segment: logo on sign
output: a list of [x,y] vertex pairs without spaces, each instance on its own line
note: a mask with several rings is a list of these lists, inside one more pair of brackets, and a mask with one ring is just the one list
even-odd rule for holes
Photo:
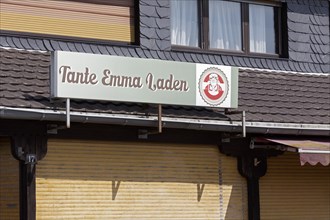
[[199,80],[199,92],[203,100],[208,104],[212,106],[216,106],[220,104],[226,99],[228,92],[228,81],[225,75],[220,69],[213,67],[206,69],[202,74]]

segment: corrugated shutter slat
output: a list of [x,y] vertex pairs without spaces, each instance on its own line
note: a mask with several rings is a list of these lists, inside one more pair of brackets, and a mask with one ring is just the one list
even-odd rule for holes
[[268,170],[266,175],[260,179],[260,195],[261,219],[280,220],[284,219],[297,220],[309,219],[328,220],[330,216],[330,168],[328,165],[327,167],[320,165],[313,166],[309,165],[301,166],[298,154],[290,153],[284,153],[286,154],[268,159]]
[[7,139],[0,139],[0,219],[8,220],[12,220],[19,219],[19,162],[11,156],[10,141]]
[[54,35],[66,37],[74,37],[107,40],[130,42],[134,42],[134,7],[133,0],[128,1],[124,1],[120,4],[116,1],[101,2],[104,4],[99,4],[92,1],[88,2],[69,1],[41,0],[37,1],[31,0],[20,1],[16,0],[2,0],[0,3],[0,30],[24,32],[47,35]]

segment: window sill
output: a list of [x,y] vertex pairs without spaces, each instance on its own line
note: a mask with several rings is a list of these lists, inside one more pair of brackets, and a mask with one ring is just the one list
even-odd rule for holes
[[288,58],[286,57],[282,57],[278,54],[257,53],[250,53],[248,54],[241,51],[237,51],[223,50],[217,50],[213,49],[209,50],[201,49],[202,48],[191,47],[172,45],[171,50],[171,51],[176,52],[183,52],[194,53],[212,55],[225,55],[242,57],[251,58],[269,58],[283,60],[288,60]]

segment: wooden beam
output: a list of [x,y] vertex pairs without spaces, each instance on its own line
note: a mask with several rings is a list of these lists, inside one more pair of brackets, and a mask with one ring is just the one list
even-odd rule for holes
[[47,149],[47,142],[46,129],[44,134],[20,134],[11,136],[11,143],[12,153],[15,158],[20,161],[20,220],[36,220],[36,181],[35,177],[37,161],[42,159],[46,155]]

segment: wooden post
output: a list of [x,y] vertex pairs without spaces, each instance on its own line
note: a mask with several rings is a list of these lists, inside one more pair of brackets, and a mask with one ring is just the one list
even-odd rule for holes
[[15,135],[11,136],[11,147],[12,153],[15,158],[20,161],[20,220],[35,220],[36,218],[36,175],[35,177],[36,169],[36,165],[37,161],[41,160],[45,155],[47,150],[47,135],[31,134],[26,134],[22,135]]
[[259,187],[259,178],[265,175],[267,171],[267,157],[271,156],[275,156],[279,154],[278,151],[263,149],[250,149],[251,138],[228,138],[221,143],[220,148],[221,152],[228,155],[237,157],[237,167],[239,172],[242,176],[246,178],[247,182],[248,198],[248,220],[260,220],[260,210]]
[[267,156],[258,156],[251,154],[246,154],[238,157],[238,169],[240,174],[245,177],[247,181],[248,195],[248,220],[260,220],[260,209],[259,186],[259,178],[265,175],[267,170]]
[[20,162],[20,213],[20,219],[23,220],[35,220],[36,218],[36,188],[35,173],[36,167],[34,166],[33,165],[32,169],[30,164],[25,164],[25,162],[21,161]]
[[259,187],[259,178],[247,178],[248,192],[248,219],[251,220],[259,220],[260,218],[260,206]]

